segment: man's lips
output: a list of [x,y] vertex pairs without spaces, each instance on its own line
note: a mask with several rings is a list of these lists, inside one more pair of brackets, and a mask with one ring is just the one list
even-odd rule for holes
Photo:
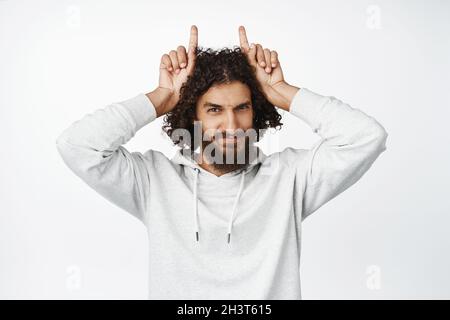
[[238,137],[234,136],[236,137],[219,138],[218,141],[218,142],[227,143],[225,144],[236,143],[238,141]]

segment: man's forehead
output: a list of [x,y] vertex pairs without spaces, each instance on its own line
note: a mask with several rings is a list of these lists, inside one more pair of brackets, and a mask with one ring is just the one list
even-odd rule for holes
[[214,85],[207,90],[200,98],[197,102],[197,106],[201,108],[206,108],[210,106],[220,106],[226,108],[233,108],[245,104],[251,103],[251,92],[248,86],[238,81],[234,81],[229,83],[218,84]]
[[247,105],[251,105],[251,101],[249,99],[245,99],[234,102],[228,103],[221,101],[220,101],[216,99],[216,100],[207,101],[207,100],[202,103],[203,106],[206,107],[229,107],[231,108],[239,106]]
[[241,93],[235,93],[231,94],[223,93],[215,93],[213,94],[207,94],[202,97],[201,102],[202,105],[209,104],[214,104],[224,106],[228,106],[233,107],[244,103],[248,103],[251,102],[251,97],[249,94]]

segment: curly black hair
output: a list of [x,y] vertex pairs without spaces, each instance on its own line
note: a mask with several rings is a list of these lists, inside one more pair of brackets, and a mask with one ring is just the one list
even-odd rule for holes
[[[258,134],[258,141],[268,128],[282,129],[281,116],[273,105],[266,98],[255,75],[255,68],[250,65],[245,54],[240,47],[236,46],[232,48],[223,48],[219,50],[215,50],[208,48],[196,47],[196,60],[194,69],[180,89],[180,98],[176,106],[169,112],[165,115],[164,120],[163,129],[175,144],[183,148],[189,148],[193,145],[194,133],[194,121],[196,117],[196,106],[199,98],[211,87],[215,85],[230,83],[233,81],[239,81],[248,86],[251,92],[251,96],[253,108],[253,128]],[[185,129],[189,131],[191,136],[191,141],[185,141],[178,136],[172,137],[172,132],[177,129]]]

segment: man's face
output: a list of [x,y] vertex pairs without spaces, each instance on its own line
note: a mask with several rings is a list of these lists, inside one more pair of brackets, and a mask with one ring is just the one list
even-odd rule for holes
[[223,162],[229,164],[231,158],[236,163],[237,156],[240,152],[247,151],[249,139],[245,137],[244,133],[253,128],[253,116],[254,112],[251,99],[251,92],[248,86],[238,81],[227,84],[221,84],[212,87],[200,97],[197,103],[196,110],[196,120],[201,122],[203,134],[206,140],[202,144],[204,152],[208,148],[218,150],[226,157],[227,153],[232,153],[233,157],[228,156]]

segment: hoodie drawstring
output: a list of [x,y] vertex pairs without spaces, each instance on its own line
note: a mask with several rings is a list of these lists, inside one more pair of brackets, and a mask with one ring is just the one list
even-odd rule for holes
[[194,192],[193,196],[194,204],[194,219],[195,227],[196,237],[197,243],[199,240],[199,235],[198,216],[198,208],[197,193],[197,189],[198,175],[200,170],[198,168],[194,168],[195,172],[196,172],[194,180]]
[[[198,168],[194,168],[195,172],[194,183],[194,191],[193,195],[194,207],[194,220],[195,226],[196,240],[199,241],[199,236],[198,213],[198,186],[198,175],[200,171]],[[235,214],[237,210],[237,206],[244,187],[245,175],[246,171],[244,170],[242,171],[239,189],[238,193],[235,199],[232,212],[230,218],[228,228],[228,243],[230,243],[233,224]]]

